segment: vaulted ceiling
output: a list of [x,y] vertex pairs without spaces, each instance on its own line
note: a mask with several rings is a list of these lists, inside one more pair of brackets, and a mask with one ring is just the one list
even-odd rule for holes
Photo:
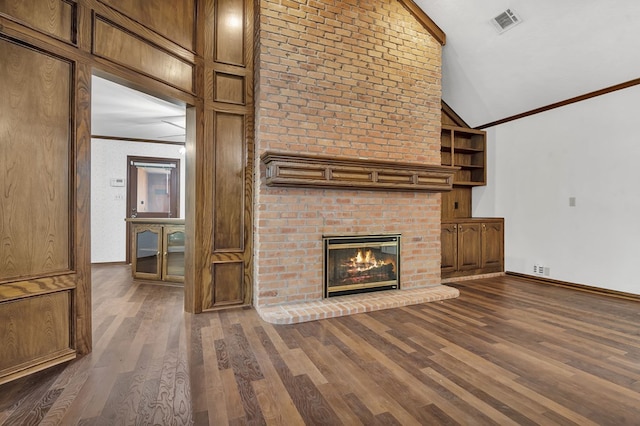
[[[446,34],[447,40],[443,50],[443,100],[452,108],[472,127],[479,126],[625,82],[640,78],[640,0],[413,0]],[[516,11],[523,21],[500,35],[490,20],[509,8]]]

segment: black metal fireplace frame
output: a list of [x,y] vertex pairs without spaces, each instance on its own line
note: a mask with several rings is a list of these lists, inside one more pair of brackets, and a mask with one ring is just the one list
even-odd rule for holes
[[[326,298],[344,295],[354,294],[378,291],[396,289],[400,288],[400,269],[401,234],[382,234],[380,235],[337,236],[323,236],[323,274],[324,296]],[[329,291],[329,270],[328,266],[330,246],[339,244],[343,245],[348,244],[358,245],[364,248],[368,245],[372,246],[392,242],[397,246],[396,261],[396,278],[394,283],[380,284],[373,284],[362,287],[355,285],[349,289]]]

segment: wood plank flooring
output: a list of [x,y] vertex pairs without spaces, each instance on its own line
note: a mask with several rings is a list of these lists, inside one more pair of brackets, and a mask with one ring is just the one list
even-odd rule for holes
[[94,350],[91,355],[0,387],[0,424],[5,425],[246,425],[275,424],[286,425],[640,425],[640,304],[636,301],[606,297],[508,276],[458,283],[462,295],[456,299],[294,325],[273,325],[263,322],[251,308],[196,315],[182,313],[182,288],[133,282],[127,266],[97,266],[93,268]]

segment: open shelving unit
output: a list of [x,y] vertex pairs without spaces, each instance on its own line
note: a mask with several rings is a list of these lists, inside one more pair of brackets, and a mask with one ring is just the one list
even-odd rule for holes
[[477,186],[486,185],[486,132],[479,130],[448,125],[442,125],[441,136],[441,165],[460,167],[460,169],[455,173],[453,181],[453,186]]

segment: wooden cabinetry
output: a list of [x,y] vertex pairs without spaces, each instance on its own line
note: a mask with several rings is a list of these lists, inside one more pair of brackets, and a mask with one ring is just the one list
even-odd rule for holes
[[442,278],[448,278],[489,273],[502,272],[504,268],[503,242],[504,238],[504,220],[500,218],[466,218],[468,219],[443,220],[441,231],[441,245],[442,257],[441,266]]
[[145,220],[141,219],[131,219],[131,235],[132,273],[134,278],[139,279],[184,282],[184,262],[185,232],[183,220],[164,220],[160,223],[152,219]]
[[459,186],[477,186],[486,185],[486,132],[479,130],[442,124],[441,130],[441,165],[461,167],[454,176],[454,180],[453,184]]
[[443,279],[499,272],[504,271],[504,220],[500,218],[472,218],[472,187],[486,185],[486,132],[469,128],[465,122],[449,107],[443,102],[442,107],[441,148],[441,165],[460,167],[453,177],[453,190],[442,194],[441,263],[441,275]]
[[472,217],[472,200],[471,187],[464,187],[454,186],[451,191],[445,192],[442,193],[441,214],[442,219],[465,218]]

